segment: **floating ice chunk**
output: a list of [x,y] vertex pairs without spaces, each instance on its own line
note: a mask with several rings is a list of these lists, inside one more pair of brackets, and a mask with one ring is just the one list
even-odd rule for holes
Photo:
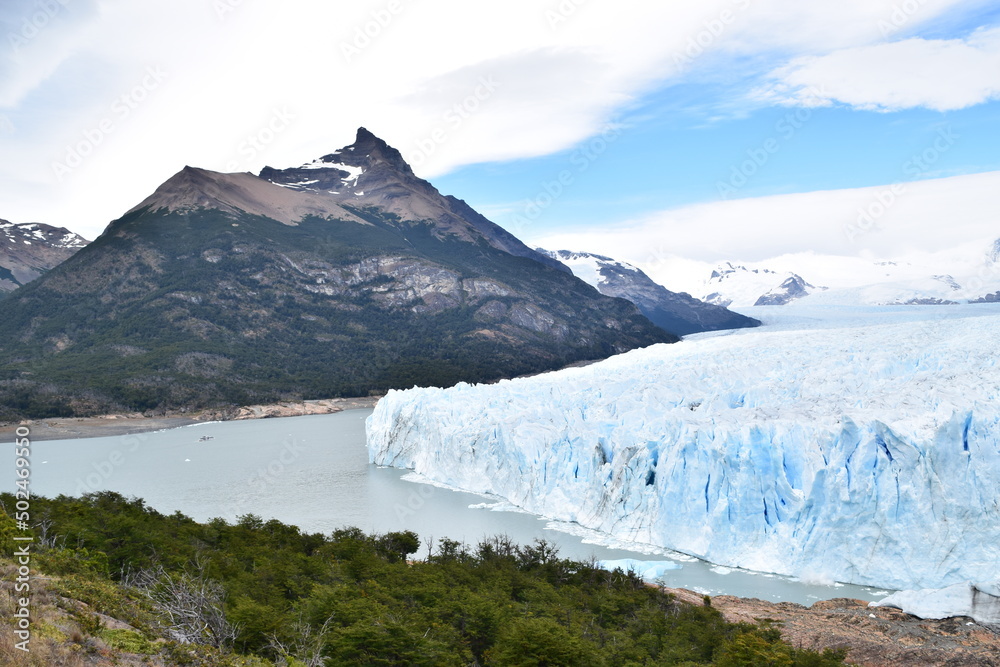
[[619,559],[615,560],[605,560],[597,561],[598,567],[609,570],[620,569],[626,572],[632,571],[645,580],[652,581],[662,577],[666,572],[674,570],[681,569],[681,565],[672,561],[647,561],[632,559]]
[[966,582],[939,589],[928,589],[899,591],[880,601],[870,603],[869,607],[893,607],[923,619],[940,619],[961,616],[969,617],[980,623],[987,624],[1000,624],[1000,597],[990,594],[982,589],[995,590],[996,584],[979,586]]

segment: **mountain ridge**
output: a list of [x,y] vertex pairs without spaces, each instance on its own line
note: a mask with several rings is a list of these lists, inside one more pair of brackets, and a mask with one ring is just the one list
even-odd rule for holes
[[1000,290],[1000,239],[985,238],[952,246],[945,245],[935,252],[919,252],[879,258],[832,255],[811,252],[790,254],[757,261],[709,263],[676,257],[648,268],[659,281],[673,289],[682,289],[711,303],[741,308],[757,305],[785,305],[789,303],[872,306],[920,304],[947,304],[980,302]]
[[[422,180],[411,186],[391,181],[403,171],[380,143],[365,183],[373,184],[371,198],[334,196],[317,188],[290,187],[248,174],[222,174],[187,166],[109,226],[99,238],[43,278],[8,295],[0,328],[0,402],[6,417],[83,415],[116,412],[149,413],[367,394],[416,384],[446,386],[462,381],[481,382],[547,370],[677,338],[648,321],[633,303],[601,295],[553,260],[537,261],[534,251],[524,252],[485,220],[469,220],[453,213],[455,204]],[[364,179],[324,162],[319,176],[340,181]],[[442,218],[419,218],[419,203]],[[275,180],[296,178],[275,171]],[[375,197],[395,205],[387,210]]]
[[172,212],[201,208],[213,208],[233,213],[248,213],[254,215],[263,215],[292,226],[307,215],[326,217],[336,215],[364,224],[363,220],[326,198],[302,193],[294,194],[290,191],[271,184],[248,172],[228,174],[186,166],[182,170],[167,180],[148,197],[128,211],[126,215],[146,208],[154,212],[163,209]]
[[628,299],[637,305],[642,313],[662,329],[681,335],[711,331],[759,326],[758,320],[728,310],[723,306],[710,303],[697,299],[686,293],[673,292],[652,280],[640,268],[628,263],[597,254],[564,250],[552,251],[537,249],[570,267],[577,276],[605,295]]
[[260,178],[287,188],[305,192],[322,193],[340,204],[355,207],[372,206],[383,209],[405,221],[435,220],[440,234],[454,234],[465,240],[475,240],[479,235],[495,247],[516,256],[528,257],[562,271],[569,271],[552,259],[535,251],[498,225],[488,220],[462,200],[450,195],[444,196],[429,182],[416,176],[398,151],[361,126],[354,143],[296,168],[280,169],[265,166],[260,173]]

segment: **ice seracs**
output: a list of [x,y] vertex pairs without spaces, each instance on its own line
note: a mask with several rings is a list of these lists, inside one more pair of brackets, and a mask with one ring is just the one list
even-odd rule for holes
[[749,329],[630,352],[594,365],[489,385],[393,391],[380,401],[368,423],[368,450],[373,463],[408,468],[446,485],[502,497],[527,511],[604,532],[620,539],[662,546],[728,566],[898,589],[937,588],[968,581],[986,585],[997,580],[1000,560],[1000,369],[992,342],[1000,338],[1000,307],[950,306],[953,318],[834,328]]

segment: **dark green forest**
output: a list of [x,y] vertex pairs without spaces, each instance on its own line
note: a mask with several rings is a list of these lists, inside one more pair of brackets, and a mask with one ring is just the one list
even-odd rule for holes
[[[822,667],[842,664],[842,652],[821,653],[790,647],[771,624],[730,624],[706,601],[702,606],[683,604],[629,572],[601,570],[592,564],[563,559],[550,543],[518,545],[501,535],[470,546],[445,539],[435,542],[426,561],[407,560],[419,547],[421,539],[410,531],[372,536],[348,527],[326,535],[302,533],[297,527],[247,514],[233,524],[219,519],[200,524],[181,514],[163,515],[136,499],[101,491],[80,498],[32,499],[35,543],[33,567],[51,577],[47,585],[62,596],[87,603],[85,610],[73,612],[87,632],[135,653],[159,656],[167,664],[208,665],[521,665],[525,666],[766,665]],[[0,536],[9,555],[14,521],[0,513]],[[109,630],[94,612],[128,622],[133,630]],[[15,500],[11,494],[1,494],[4,510],[13,510]],[[66,640],[87,646],[85,636]]]

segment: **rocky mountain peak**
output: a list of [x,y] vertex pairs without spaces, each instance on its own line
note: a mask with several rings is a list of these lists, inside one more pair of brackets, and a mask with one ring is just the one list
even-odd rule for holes
[[515,237],[477,212],[461,199],[443,195],[429,182],[416,176],[399,151],[362,126],[358,130],[354,143],[298,167],[281,169],[266,166],[260,173],[260,178],[287,190],[312,193],[350,208],[374,207],[399,218],[404,223],[431,223],[438,238],[451,237],[475,243],[484,240],[494,247],[517,256],[526,257],[563,271],[569,271],[558,262],[529,248]]
[[786,305],[791,301],[808,295],[813,291],[818,289],[822,290],[827,288],[822,287],[818,288],[804,280],[802,277],[797,274],[792,273],[789,277],[778,286],[764,294],[755,302],[754,306]]
[[260,174],[261,178],[290,189],[319,192],[336,196],[364,198],[368,192],[381,187],[404,184],[421,189],[432,188],[429,183],[416,177],[400,152],[362,126],[357,132],[355,142],[296,168],[280,169],[265,167]]
[[365,128],[361,126],[357,132],[354,144],[341,149],[340,154],[348,158],[366,156],[369,162],[380,163],[385,163],[406,174],[413,175],[412,170],[399,151],[388,144]]

